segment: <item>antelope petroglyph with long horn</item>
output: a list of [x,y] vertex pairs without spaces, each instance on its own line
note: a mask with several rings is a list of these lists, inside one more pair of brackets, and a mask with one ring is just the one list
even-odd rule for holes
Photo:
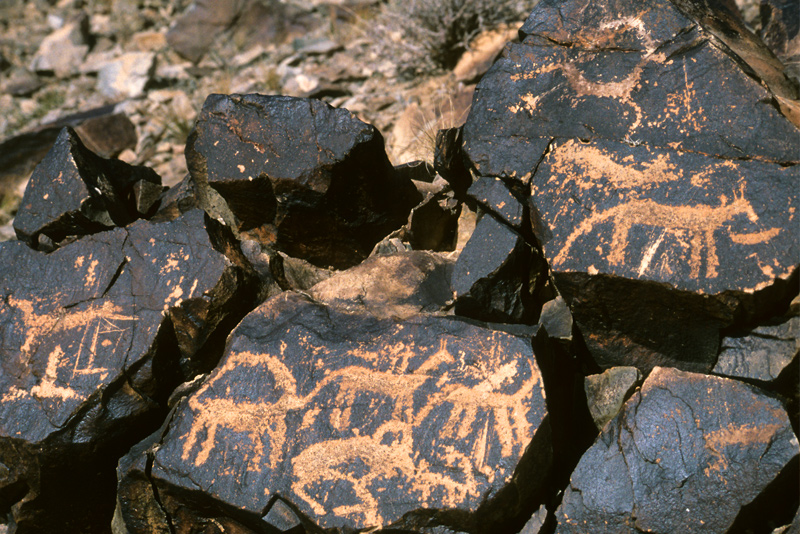
[[[649,199],[633,199],[603,211],[595,213],[581,222],[568,238],[554,260],[556,266],[565,262],[575,241],[581,237],[589,234],[597,225],[609,222],[613,224],[613,235],[611,241],[611,250],[607,257],[610,265],[619,266],[625,262],[625,251],[629,242],[629,233],[634,224],[658,228],[675,235],[688,234],[691,249],[689,263],[692,278],[698,279],[705,251],[706,273],[707,278],[717,278],[719,264],[714,233],[722,228],[724,224],[733,222],[738,216],[745,216],[752,223],[757,223],[759,219],[750,202],[744,198],[744,188],[740,188],[739,193],[734,192],[733,200],[729,201],[725,196],[720,196],[720,206],[694,205],[675,206],[657,203]],[[754,244],[768,241],[780,232],[780,228],[773,228],[764,231],[747,234],[731,234],[731,240],[741,244]],[[640,276],[646,269],[646,259],[639,271]]]

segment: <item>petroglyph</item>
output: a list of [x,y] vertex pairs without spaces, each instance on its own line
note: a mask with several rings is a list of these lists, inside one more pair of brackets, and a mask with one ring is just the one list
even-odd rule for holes
[[[651,63],[663,63],[667,56],[661,52],[656,52],[657,46],[648,36],[644,35],[645,25],[636,16],[612,21],[601,26],[597,34],[586,35],[591,41],[615,39],[615,34],[605,30],[612,29],[621,32],[632,30],[639,36],[644,50],[641,58],[625,77],[617,81],[601,82],[588,80],[575,64],[575,58],[564,57],[561,61],[553,58],[551,63],[536,64],[522,72],[510,76],[511,81],[530,80],[551,72],[560,71],[575,98],[593,97],[614,99],[632,110],[635,117],[628,130],[631,135],[642,125],[644,113],[639,104],[633,100],[633,93],[641,88],[644,69]],[[509,111],[517,113],[524,108],[533,116],[542,97],[556,90],[560,85],[555,85],[551,90],[541,94],[521,94],[519,103],[508,106]],[[522,69],[524,65],[517,63],[517,68]],[[586,54],[590,55],[594,53],[587,50]],[[629,112],[624,112],[623,117],[627,116]],[[596,46],[602,46],[599,42]]]
[[[224,366],[187,402],[193,413],[192,425],[183,444],[182,459],[202,466],[225,440],[219,437],[220,429],[245,435],[251,446],[243,452],[248,471],[283,470],[289,421],[302,415],[300,426],[294,432],[302,436],[321,427],[333,429],[335,438],[310,445],[292,458],[293,490],[317,513],[360,513],[366,525],[383,522],[375,487],[398,477],[424,500],[436,497],[452,507],[469,495],[479,496],[482,480],[492,482],[499,473],[484,462],[489,450],[500,451],[504,457],[520,456],[536,429],[528,419],[536,395],[543,399],[539,374],[533,362],[524,363],[502,346],[502,339],[492,335],[468,348],[476,353],[468,355],[461,349],[447,346],[453,339],[443,336],[438,347],[417,347],[412,336],[389,345],[378,339],[368,344],[357,344],[344,359],[363,363],[327,370],[306,394],[299,393],[297,382],[284,362],[284,351],[298,349],[310,355],[307,336],[299,335],[293,342],[281,344],[281,356],[243,352],[230,354]],[[259,383],[274,384],[273,401],[222,398],[218,393],[233,372],[257,375]],[[315,493],[314,487],[322,481],[342,480],[351,486],[355,501],[329,511]],[[364,431],[371,421],[355,417],[352,411],[367,404],[389,411],[388,419],[374,431]],[[424,447],[414,441],[415,431],[426,438],[442,457],[433,468],[416,452]],[[369,477],[347,471],[354,462],[368,465]],[[435,423],[435,431],[419,433],[419,429]],[[404,326],[399,325],[389,338],[397,336]]]
[[57,379],[57,372],[61,365],[61,361],[64,356],[64,353],[60,345],[57,345],[53,351],[49,354],[45,375],[40,383],[31,389],[31,395],[38,398],[59,398],[62,400],[79,397],[73,388],[57,386],[55,382]]
[[664,184],[683,180],[685,176],[683,169],[673,161],[668,154],[661,153],[650,161],[643,161],[638,169],[631,165],[633,157],[629,156],[617,162],[613,153],[594,146],[586,145],[574,140],[570,140],[554,149],[551,155],[553,173],[564,176],[562,184],[575,183],[581,191],[597,188],[604,188],[609,190],[608,185],[616,189],[640,189],[646,186]]
[[[201,387],[197,394],[189,398],[189,405],[195,413],[195,418],[191,429],[183,448],[182,459],[188,460],[202,433],[206,433],[206,438],[200,445],[200,450],[194,458],[194,464],[198,466],[204,463],[215,446],[217,430],[221,426],[235,432],[246,433],[253,446],[252,455],[247,460],[249,470],[260,470],[264,452],[263,435],[269,431],[269,451],[268,466],[277,467],[282,460],[282,450],[286,435],[285,419],[280,416],[292,409],[299,409],[302,401],[297,396],[297,385],[288,368],[277,358],[266,355],[258,355],[246,352],[229,356],[224,367],[212,378]],[[278,402],[271,404],[220,398],[203,399],[202,394],[213,394],[216,383],[223,378],[225,374],[238,366],[258,367],[262,365],[275,381],[277,387],[283,393]]]
[[742,448],[760,445],[765,447],[774,441],[780,431],[784,430],[785,425],[778,423],[740,426],[730,423],[727,427],[705,434],[705,447],[714,460],[704,470],[705,476],[710,476],[713,471],[719,476],[729,467],[727,459],[732,455],[726,452],[726,448],[735,447]]
[[[519,100],[506,106],[514,115],[524,110],[532,117],[539,114],[539,106],[546,105],[545,97],[555,92],[559,101],[566,99],[574,109],[584,99],[610,99],[622,106],[620,118],[627,126],[627,138],[634,139],[646,130],[664,127],[664,120],[676,124],[678,131],[685,135],[701,132],[708,127],[705,110],[697,103],[702,101],[696,90],[698,76],[684,56],[672,60],[660,42],[653,41],[651,35],[646,35],[646,24],[638,17],[625,17],[600,24],[594,29],[582,31],[571,39],[570,46],[558,49],[542,48],[540,57],[531,57],[523,52],[513,65],[519,71],[510,75],[511,82],[542,79],[534,92],[520,91]],[[637,54],[640,58],[627,69],[627,73],[612,81],[591,80],[584,71],[584,65],[596,65],[604,60],[601,55],[607,52],[606,47],[610,50],[618,50],[608,70],[620,72],[617,61],[631,54]],[[673,84],[678,90],[657,98],[664,106],[659,114],[646,103],[648,91],[660,86],[665,87]],[[666,83],[650,74],[657,71],[668,71],[672,82]],[[627,37],[637,36],[638,45],[619,45],[623,34]],[[679,71],[682,66],[682,81]],[[696,62],[694,57],[687,60]]]
[[[606,259],[612,265],[617,266],[625,264],[625,253],[629,246],[628,234],[635,224],[663,229],[662,234],[646,252],[639,269],[640,277],[644,272],[658,245],[667,232],[680,241],[688,236],[690,255],[688,262],[691,270],[690,277],[697,279],[704,261],[706,266],[706,278],[714,278],[718,276],[719,261],[716,250],[715,232],[723,230],[725,225],[732,223],[740,216],[744,216],[752,223],[757,223],[759,219],[749,201],[744,198],[744,188],[738,195],[734,193],[734,199],[729,202],[726,197],[720,196],[720,206],[698,205],[678,205],[674,206],[657,203],[649,199],[632,199],[601,212],[597,212],[583,220],[569,236],[553,261],[554,266],[562,266],[569,257],[570,251],[576,240],[590,234],[599,224],[612,223],[613,233],[610,244],[611,250]],[[734,234],[738,243],[754,244],[769,241],[780,232],[779,227],[749,234]]]
[[682,91],[668,95],[666,109],[666,116],[675,119],[685,127],[680,130],[684,133],[689,133],[689,130],[696,132],[700,131],[705,127],[706,119],[706,114],[703,108],[698,105],[693,106],[692,102],[696,103],[702,101],[698,97],[694,88],[695,82],[689,80],[686,63],[684,59],[683,64],[684,82]]
[[[100,305],[93,303],[82,309],[71,308],[39,313],[35,302],[10,296],[8,300],[9,308],[22,312],[21,324],[25,325],[24,339],[17,356],[22,363],[29,365],[41,349],[49,350],[45,371],[40,382],[28,391],[13,385],[2,399],[32,396],[37,398],[72,399],[85,399],[87,395],[76,390],[70,383],[79,375],[99,375],[101,381],[105,381],[111,371],[106,367],[97,363],[98,356],[105,360],[116,354],[128,328],[124,323],[135,321],[135,317],[123,313],[121,307],[107,300]],[[55,341],[74,339],[68,332],[82,331],[77,346]]]

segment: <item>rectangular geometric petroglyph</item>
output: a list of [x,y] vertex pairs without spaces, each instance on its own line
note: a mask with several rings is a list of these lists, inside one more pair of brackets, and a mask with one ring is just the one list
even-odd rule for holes
[[[34,371],[44,363],[44,372],[29,390],[21,389],[13,384],[1,400],[31,396],[38,399],[83,400],[96,388],[96,384],[87,391],[73,384],[77,377],[96,374],[101,382],[105,381],[111,372],[107,366],[108,361],[117,360],[111,355],[124,353],[128,344],[122,345],[124,335],[136,317],[124,313],[119,306],[110,301],[47,312],[37,311],[35,302],[10,296],[7,300],[9,309],[19,313],[22,332],[20,348],[17,358],[22,365]],[[106,363],[99,366],[98,361]]]

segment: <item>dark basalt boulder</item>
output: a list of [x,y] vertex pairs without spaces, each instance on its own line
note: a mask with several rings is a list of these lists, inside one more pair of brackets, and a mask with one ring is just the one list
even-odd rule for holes
[[605,141],[585,143],[571,140],[553,143],[532,181],[532,196],[540,226],[536,229],[554,272],[604,273],[624,278],[664,282],[678,289],[706,294],[715,294],[727,290],[752,293],[781,279],[787,279],[795,271],[800,245],[792,229],[800,202],[796,187],[800,177],[800,166],[784,167],[758,161],[725,161],[701,155]]
[[450,318],[423,316],[400,322],[357,313],[343,313],[289,291],[267,301],[243,320],[231,335],[223,361],[195,393],[180,400],[170,418],[145,451],[135,450],[121,463],[118,518],[124,525],[156,531],[168,524],[172,532],[188,532],[197,518],[225,516],[256,523],[276,495],[292,504],[299,513],[324,528],[388,526],[415,531],[434,526],[477,533],[521,527],[541,501],[552,455],[542,379],[531,349],[531,329],[519,328],[516,334]]
[[521,235],[488,214],[480,218],[470,239],[460,254],[453,270],[452,283],[455,299],[455,310],[457,314],[481,320],[532,324],[538,319],[539,308],[536,304],[535,290],[542,277],[538,277],[542,260]]
[[727,23],[713,23],[702,7],[680,8],[666,0],[644,3],[625,0],[586,2],[542,0],[521,29],[524,41],[511,45],[478,86],[472,110],[464,127],[464,148],[474,170],[483,177],[496,177],[530,187],[531,226],[550,266],[556,286],[570,306],[592,356],[601,366],[634,365],[646,371],[660,364],[701,372],[711,371],[719,349],[720,330],[771,316],[793,296],[800,245],[793,228],[800,203],[798,196],[800,130],[781,113],[775,95],[749,66],[758,56],[742,58],[716,36]]
[[186,158],[202,207],[243,231],[269,224],[275,228],[269,233],[275,246],[292,256],[307,260],[319,266],[349,267],[364,259],[379,240],[404,224],[410,211],[421,199],[411,181],[397,176],[386,155],[382,137],[374,127],[358,120],[347,110],[334,108],[321,101],[278,96],[246,95],[211,95],[207,99],[193,132],[187,141]]
[[556,515],[558,522],[557,533],[613,532],[617,533],[730,532],[749,522],[747,516],[757,517],[759,528],[768,527],[766,519],[753,504],[763,500],[763,494],[768,493],[784,519],[790,520],[798,503],[789,496],[797,487],[798,442],[785,411],[779,402],[755,388],[733,380],[656,367],[642,387],[625,405],[621,414],[609,423],[575,469]]
[[788,281],[796,271],[800,242],[792,229],[800,202],[796,185],[800,180],[800,166],[785,167],[759,161],[722,161],[701,155],[609,142],[583,143],[571,140],[553,143],[532,181],[532,201],[536,209],[534,230],[541,241],[557,285],[570,304],[589,347],[600,365],[636,365],[648,370],[656,365],[669,365],[707,373],[716,361],[720,328],[770,313],[790,293]]
[[797,163],[800,130],[779,112],[772,94],[739,57],[667,0],[643,3],[630,0],[611,0],[588,3],[559,0],[544,0],[537,5],[520,31],[526,38],[519,44],[510,44],[502,57],[480,82],[463,132],[466,155],[481,175],[496,175],[487,171],[504,169],[520,178],[532,173],[546,146],[541,146],[542,139],[562,138],[627,140],[653,147],[703,153],[731,160],[746,157],[785,163]]
[[37,249],[41,243],[47,246],[56,245],[67,237],[91,234],[117,226],[124,226],[139,218],[152,215],[155,210],[157,196],[161,191],[161,178],[151,169],[141,166],[132,166],[118,160],[101,158],[86,148],[74,130],[65,126],[48,153],[32,174],[13,224],[17,237]]
[[154,225],[142,220],[126,228],[91,235],[48,254],[35,251],[18,241],[0,244],[0,466],[0,505],[18,532],[107,532],[113,508],[114,468],[119,455],[158,426],[165,414],[167,397],[180,382],[213,368],[226,332],[248,311],[249,296],[247,266],[238,264],[232,237],[197,209],[170,223]]
[[[137,141],[136,128],[129,118],[123,114],[114,112],[114,105],[108,105],[62,117],[53,122],[7,139],[0,143],[0,181],[4,184],[21,183],[29,178],[31,173],[47,154],[63,128],[67,126],[74,128],[88,149],[103,157],[108,158],[116,156],[127,148],[135,148]],[[6,88],[8,94],[13,94],[10,88]]]

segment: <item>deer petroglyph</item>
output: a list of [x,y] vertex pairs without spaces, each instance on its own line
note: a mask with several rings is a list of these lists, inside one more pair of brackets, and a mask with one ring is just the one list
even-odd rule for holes
[[[704,258],[706,266],[706,278],[717,278],[719,261],[717,253],[715,233],[741,216],[745,216],[751,223],[758,223],[758,217],[749,201],[744,198],[744,189],[730,201],[725,197],[720,197],[720,206],[698,205],[673,206],[658,203],[648,199],[633,199],[603,211],[594,213],[582,221],[570,235],[554,259],[554,265],[562,265],[567,261],[572,247],[578,239],[589,234],[600,224],[609,223],[613,224],[613,233],[610,244],[611,250],[607,257],[608,262],[615,267],[624,264],[626,251],[629,247],[629,233],[634,224],[658,228],[679,238],[688,235],[690,254],[688,261],[691,277],[698,279]],[[741,234],[731,234],[732,240],[738,243],[754,244],[769,241],[780,232],[780,227],[745,235],[750,239],[743,238]],[[646,267],[639,269],[641,275]]]

